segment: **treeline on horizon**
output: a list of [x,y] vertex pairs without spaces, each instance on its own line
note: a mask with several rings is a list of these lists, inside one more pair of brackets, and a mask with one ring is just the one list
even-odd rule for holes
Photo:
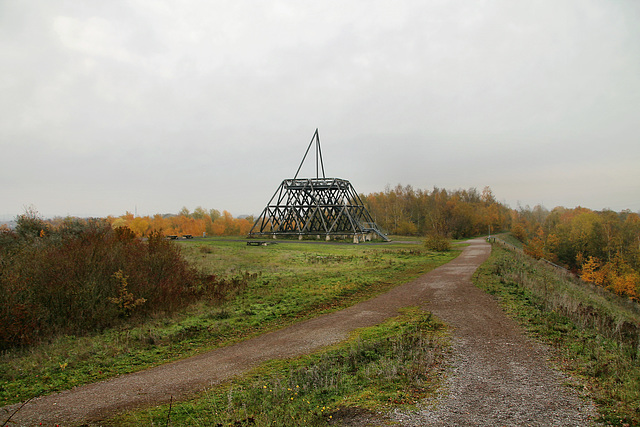
[[627,210],[616,212],[610,210],[596,211],[581,207],[572,208],[556,207],[550,211],[541,206],[512,209],[496,200],[490,188],[486,187],[480,192],[474,188],[453,190],[435,188],[429,191],[399,185],[393,188],[387,187],[383,192],[361,195],[362,200],[378,225],[391,234],[402,235],[442,235],[457,239],[509,231],[523,243],[524,251],[531,256],[558,264],[578,274],[582,279],[634,300],[640,300],[640,215]]
[[487,186],[480,193],[476,188],[452,190],[436,188],[430,190],[414,189],[411,185],[403,186],[398,184],[395,188],[387,187],[385,191],[360,196],[377,225],[393,235],[427,235],[434,234],[459,239],[508,230],[512,219],[511,208],[496,201],[491,189]]
[[[434,234],[456,238],[463,238],[485,234],[490,231],[508,230],[511,218],[510,208],[496,201],[490,188],[486,186],[480,194],[475,188],[451,191],[437,188],[432,191],[415,190],[410,186],[398,186],[392,189],[388,188],[383,192],[360,196],[376,223],[390,234],[416,236]],[[126,226],[137,236],[143,237],[153,232],[159,232],[165,235],[220,236],[247,236],[254,222],[254,217],[235,218],[227,210],[208,209],[198,206],[191,212],[185,206],[175,215],[136,216],[129,212],[117,217],[110,216],[105,219],[115,228]],[[51,221],[53,226],[64,221],[61,217]]]
[[[392,189],[388,187],[384,192],[359,195],[379,227],[393,235],[422,236],[432,234],[450,237],[455,239],[508,230],[512,216],[510,208],[496,201],[490,188],[486,186],[481,193],[474,188],[469,189],[449,190],[435,188],[431,191],[416,189],[409,185],[405,186],[399,185]],[[109,216],[105,218],[113,228],[128,227],[137,237],[145,237],[153,233],[159,233],[166,236],[172,235],[213,236],[247,236],[254,223],[254,216],[235,218],[227,210],[208,209],[198,206],[192,212],[185,206],[176,214],[156,214],[152,216],[137,216],[130,212],[117,216]],[[63,226],[68,219],[59,217],[45,221],[54,229]]]
[[248,234],[254,222],[253,217],[235,218],[226,209],[222,213],[216,209],[208,209],[198,206],[191,213],[187,207],[183,207],[177,215],[165,215],[157,214],[153,216],[136,216],[130,212],[118,217],[110,216],[106,218],[114,228],[126,226],[138,237],[145,237],[151,233],[158,232],[165,235],[220,236],[243,236]]

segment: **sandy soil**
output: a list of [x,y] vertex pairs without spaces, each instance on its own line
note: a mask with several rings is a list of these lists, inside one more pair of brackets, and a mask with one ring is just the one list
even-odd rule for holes
[[341,419],[341,424],[357,426],[397,424],[409,426],[495,425],[588,425],[594,414],[591,403],[582,401],[570,388],[562,385],[567,379],[547,365],[547,349],[527,340],[518,326],[506,318],[494,300],[473,286],[470,279],[474,271],[490,255],[490,246],[482,240],[474,240],[455,260],[385,294],[347,309],[310,320],[227,347],[184,360],[32,400],[12,418],[16,425],[105,425],[109,417],[126,410],[180,399],[246,371],[269,359],[291,357],[310,352],[345,339],[353,329],[374,325],[398,314],[398,308],[420,305],[434,313],[454,328],[452,365],[443,396],[436,402],[427,402],[424,409],[413,413],[396,412],[388,416],[362,412]]

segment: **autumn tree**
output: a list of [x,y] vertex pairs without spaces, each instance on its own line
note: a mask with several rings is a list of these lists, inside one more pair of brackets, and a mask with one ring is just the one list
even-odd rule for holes
[[525,251],[533,256],[559,263],[572,270],[579,272],[583,280],[594,283],[620,295],[635,299],[640,295],[640,215],[627,211],[617,213],[610,210],[596,211],[581,207],[570,209],[559,207],[550,212],[540,208],[532,210],[527,209],[518,211],[512,230],[513,234],[525,243]]
[[25,213],[17,217],[16,233],[23,239],[34,239],[48,234],[51,226],[42,218],[34,207],[27,207]]
[[203,208],[201,206],[197,206],[199,207],[196,207],[191,215],[192,218],[197,219],[202,219],[206,216],[208,216],[208,212]]
[[399,185],[394,187],[387,186],[383,192],[360,196],[377,225],[392,234],[413,235],[423,235],[432,234],[462,238],[487,233],[490,226],[495,231],[505,230],[511,219],[510,210],[505,206],[495,201],[490,188],[486,186],[481,195],[475,188],[451,191],[435,188],[431,191],[416,189],[409,185],[405,186]]

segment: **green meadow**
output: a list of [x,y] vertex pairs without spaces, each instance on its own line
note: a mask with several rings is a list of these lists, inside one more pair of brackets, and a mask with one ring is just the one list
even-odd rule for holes
[[181,311],[169,314],[160,310],[141,320],[132,317],[129,321],[104,331],[79,335],[65,335],[51,338],[36,345],[5,350],[0,357],[0,402],[8,404],[146,368],[193,355],[292,324],[297,321],[346,307],[384,292],[453,259],[460,252],[454,251],[440,253],[427,251],[420,242],[380,244],[329,244],[312,242],[282,241],[266,246],[247,246],[246,241],[226,239],[198,239],[179,243],[181,255],[204,274],[215,276],[217,287],[196,303]]

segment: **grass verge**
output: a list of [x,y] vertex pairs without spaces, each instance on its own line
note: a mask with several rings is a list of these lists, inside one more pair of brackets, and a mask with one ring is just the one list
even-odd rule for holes
[[349,340],[325,350],[291,360],[274,360],[232,381],[215,387],[191,400],[129,413],[109,422],[118,425],[238,426],[243,425],[268,426],[307,426],[324,425],[349,413],[367,413],[375,417],[374,411],[387,410],[392,407],[412,405],[434,392],[440,384],[439,372],[449,342],[446,327],[429,313],[416,308],[407,308],[402,315],[374,327],[362,329],[353,333]]
[[582,381],[584,392],[595,401],[603,424],[625,426],[640,425],[640,317],[637,307],[613,295],[591,288],[550,266],[520,253],[494,245],[491,258],[475,272],[474,283],[485,291],[496,296],[507,313],[514,318],[539,340],[552,346],[556,351],[558,366]]
[[346,307],[384,292],[455,258],[459,252],[437,253],[428,252],[419,244],[361,245],[281,243],[266,247],[249,247],[243,242],[203,239],[198,241],[183,243],[182,254],[193,264],[206,273],[229,278],[240,278],[244,285],[236,287],[222,302],[202,301],[177,314],[156,313],[153,319],[141,325],[131,325],[108,330],[92,336],[62,336],[41,345],[3,352],[0,356],[0,403],[11,404],[33,397],[139,370],[189,356],[286,326],[294,322]]

